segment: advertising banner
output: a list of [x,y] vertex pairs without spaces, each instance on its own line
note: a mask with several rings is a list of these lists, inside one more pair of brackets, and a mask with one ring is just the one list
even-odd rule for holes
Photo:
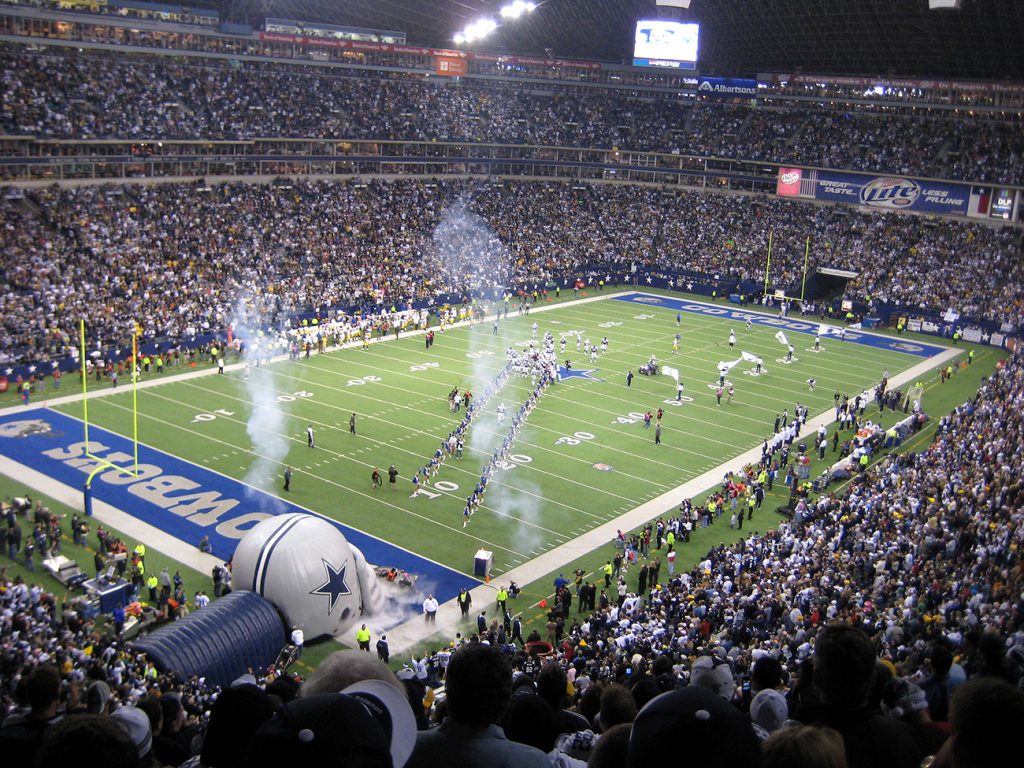
[[438,55],[435,60],[436,66],[436,73],[441,76],[459,77],[467,75],[467,62],[465,59]]
[[939,181],[915,179],[907,177],[858,175],[849,173],[826,171],[816,171],[815,199],[859,205],[882,210],[909,210],[919,212],[966,215],[971,190],[968,185]]
[[764,78],[770,77],[773,82],[786,82],[811,85],[827,85],[850,86],[864,89],[877,87],[901,89],[911,88],[929,90],[954,90],[990,92],[1024,93],[1024,85],[1017,83],[983,82],[905,78],[883,79],[864,77],[815,74],[774,74],[769,76],[760,75]]
[[752,79],[722,78],[699,76],[697,90],[698,95],[722,98],[756,98],[758,94],[757,81]]
[[776,193],[780,196],[799,196],[802,176],[802,169],[796,168],[789,168],[781,167],[778,172],[777,190]]
[[1004,188],[1000,188],[995,191],[991,204],[991,217],[1009,220],[1012,216],[1017,192],[1015,190]]

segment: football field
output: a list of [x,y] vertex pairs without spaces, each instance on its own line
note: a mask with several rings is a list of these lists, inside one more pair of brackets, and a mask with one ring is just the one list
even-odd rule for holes
[[[771,433],[776,415],[804,403],[812,416],[831,410],[835,392],[852,396],[914,365],[943,348],[856,333],[846,340],[822,335],[820,352],[812,349],[817,320],[781,319],[758,312],[749,331],[737,306],[716,306],[645,294],[626,293],[551,305],[522,316],[514,311],[494,329],[491,321],[436,333],[435,345],[427,350],[422,333],[250,369],[248,380],[238,365],[225,374],[167,381],[138,390],[139,442],[196,466],[283,499],[455,570],[471,574],[474,554],[480,547],[494,552],[494,574],[499,575],[755,447]],[[479,509],[464,527],[463,509],[493,451],[509,434],[511,419],[532,390],[530,378],[514,375],[487,400],[469,426],[463,458],[446,457],[436,475],[414,497],[411,479],[464,417],[449,408],[448,392],[470,390],[478,400],[505,363],[508,349],[527,349],[536,323],[538,345],[546,331],[554,335],[558,360],[572,362],[560,382],[548,387],[516,436],[510,452],[491,478]],[[132,433],[132,393],[122,384],[122,392],[89,400],[90,423],[124,436]],[[673,377],[637,375],[653,354],[660,364],[677,368],[685,389],[680,401]],[[736,396],[716,401],[719,364],[736,362],[727,375]],[[660,445],[655,443],[655,427],[644,428],[644,412],[664,409]],[[593,361],[577,348],[577,339],[599,345],[606,336],[609,348]],[[781,328],[796,351],[793,362],[784,362],[785,347],[775,336]],[[400,471],[396,488],[388,487],[387,468],[393,464]],[[384,477],[383,487],[374,489],[370,474],[376,466]],[[293,467],[290,492],[282,490],[285,465]],[[81,416],[80,403],[57,407],[69,416]],[[763,359],[762,375],[742,354]],[[508,414],[500,424],[496,409],[503,402]],[[309,426],[315,435],[315,448],[306,445]],[[681,335],[678,354],[672,350],[675,334]],[[728,345],[730,330],[738,337],[734,348]]]

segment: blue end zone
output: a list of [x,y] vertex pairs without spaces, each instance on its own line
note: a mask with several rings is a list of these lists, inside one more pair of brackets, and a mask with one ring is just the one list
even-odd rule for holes
[[[215,472],[144,445],[139,445],[140,478],[110,470],[98,472],[92,483],[93,496],[195,547],[206,534],[215,556],[228,561],[244,533],[264,517],[287,512],[313,513],[265,492]],[[0,417],[0,452],[18,462],[46,474],[64,485],[79,489],[98,464],[86,455],[82,421],[55,411],[35,409]],[[456,596],[462,587],[472,588],[480,584],[477,580],[321,515],[340,529],[348,541],[359,548],[370,563],[402,569],[419,576],[441,603]],[[131,440],[92,425],[89,432],[91,453],[120,466],[133,467],[134,458]]]
[[[789,331],[815,335],[820,327],[818,322],[776,317],[763,312],[737,309],[687,300],[642,293],[627,293],[612,297],[616,300],[640,304],[672,311],[706,315],[744,323],[749,317],[754,324]],[[847,330],[844,341],[852,343],[927,358],[943,352],[947,347],[922,343],[917,341],[909,342],[897,338],[860,331]],[[830,323],[822,323],[832,328],[841,327]],[[830,334],[829,338],[837,338]]]

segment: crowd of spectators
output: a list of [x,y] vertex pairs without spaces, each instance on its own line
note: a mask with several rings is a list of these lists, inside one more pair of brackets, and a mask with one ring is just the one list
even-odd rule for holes
[[[393,673],[360,651],[337,653],[303,685],[285,675],[245,676],[225,691],[161,672],[112,633],[33,583],[0,577],[0,750],[6,765],[200,765],[214,768],[364,760],[366,765],[637,766],[675,759],[682,750],[702,766],[915,766],[926,754],[953,768],[1011,763],[1024,711],[1023,495],[1024,365],[1016,353],[969,400],[938,421],[935,442],[922,452],[892,456],[856,477],[843,495],[824,494],[799,518],[733,544],[712,548],[692,570],[675,574],[670,550],[687,546],[693,519],[725,521],[704,505],[661,520],[620,555],[598,602],[596,584],[563,582],[543,639],[537,630],[520,648],[497,622],[423,666],[424,677]],[[149,337],[180,338],[225,330],[239,315],[278,325],[300,312],[332,306],[382,306],[537,283],[595,267],[626,274],[634,267],[686,276],[759,279],[772,234],[774,283],[791,284],[802,270],[805,239],[811,236],[813,264],[856,270],[849,297],[931,312],[953,307],[968,316],[1017,324],[1024,315],[1019,235],[981,225],[854,212],[758,197],[665,191],[654,187],[448,180],[50,189],[0,200],[5,246],[0,354],[8,360],[64,357],[83,316],[99,345],[122,343],[137,320]],[[1020,126],[890,114],[726,106],[340,76],[319,69],[202,65],[169,59],[35,54],[8,47],[0,56],[0,129],[57,138],[231,138],[270,135],[489,141],[667,150],[884,171],[1020,181],[1024,155]],[[45,523],[36,522],[32,546],[58,547]],[[435,702],[425,683],[443,683],[446,695]],[[409,703],[403,714],[390,701],[396,691]]]
[[969,318],[1019,324],[1024,311],[1019,275],[1020,237],[1012,230],[941,219],[923,227],[918,219],[892,214],[868,214],[763,197],[661,190],[637,185],[588,185],[516,181],[407,180],[255,184],[124,186],[26,190],[23,197],[0,200],[6,255],[1,293],[0,359],[10,362],[62,360],[76,347],[79,317],[87,320],[90,339],[105,347],[125,345],[137,320],[146,338],[187,339],[202,333],[222,333],[241,317],[278,328],[298,314],[333,307],[390,307],[454,294],[491,296],[502,288],[546,283],[554,276],[574,278],[591,268],[627,276],[635,269],[677,276],[678,283],[762,281],[771,237],[771,285],[799,287],[807,237],[811,238],[810,270],[823,266],[857,271],[846,297],[888,303],[909,312],[941,313],[950,307]]
[[633,534],[620,562],[620,588],[603,590],[599,600],[565,578],[553,608],[550,644],[535,630],[521,646],[495,622],[426,661],[395,673],[363,651],[337,651],[304,684],[284,674],[245,675],[224,691],[165,675],[72,610],[57,611],[54,596],[18,580],[0,582],[4,715],[0,736],[6,765],[48,765],[78,750],[74,763],[83,766],[264,766],[286,759],[324,765],[359,759],[372,766],[639,766],[671,760],[684,751],[690,761],[709,766],[915,767],[928,755],[931,765],[967,768],[1012,763],[1024,711],[1024,614],[1021,553],[1024,365],[1016,353],[983,382],[975,395],[939,421],[935,442],[921,453],[891,457],[859,476],[844,495],[820,497],[814,515],[730,545],[714,546],[690,572],[660,571],[661,546],[688,546],[678,518],[656,521],[657,535]]
[[585,93],[547,85],[545,90],[531,90],[513,82],[451,82],[304,66],[59,52],[32,53],[10,45],[0,52],[0,132],[45,138],[154,140],[167,139],[242,139],[272,137],[457,141],[659,151],[881,172],[957,178],[992,183],[1020,183],[1024,177],[1024,134],[1017,123],[947,114],[911,114],[823,104],[758,107],[681,100],[672,96],[635,98],[603,92]]
[[[628,750],[630,764],[647,703],[664,692],[705,688],[753,721],[770,765],[916,766],[927,755],[939,754],[939,765],[964,744],[945,741],[977,696],[993,703],[989,757],[1008,756],[1014,729],[1024,723],[1024,629],[1021,472],[1024,425],[1019,406],[1024,398],[1024,361],[1016,354],[978,389],[976,395],[939,421],[935,442],[919,454],[893,455],[858,477],[843,495],[820,495],[812,514],[730,545],[714,546],[690,572],[674,573],[668,552],[688,546],[690,511],[703,520],[706,508],[683,505],[685,511],[629,537],[625,550],[606,566],[604,589],[577,572],[575,582],[559,577],[546,636],[535,629],[520,648],[497,621],[461,643],[495,644],[509,653],[520,684],[548,700],[557,712],[571,705],[587,724],[567,727],[575,733],[552,742],[566,757],[595,759],[601,731],[635,719]],[[772,762],[772,750],[803,733],[796,723],[838,730],[841,762],[796,760]],[[415,667],[425,680],[439,679],[452,652],[446,651]],[[752,757],[720,764],[725,746],[708,747],[711,764],[748,765]],[[951,759],[980,765],[980,753]],[[997,696],[1006,696],[1006,710],[997,717]],[[724,524],[724,517],[711,510],[711,524]],[[973,737],[970,749],[983,749]],[[566,733],[564,712],[559,733]]]

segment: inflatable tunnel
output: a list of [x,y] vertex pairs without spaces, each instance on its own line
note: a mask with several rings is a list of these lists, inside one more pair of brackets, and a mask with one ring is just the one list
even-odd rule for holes
[[194,675],[205,677],[208,684],[226,687],[249,669],[265,668],[274,662],[286,639],[282,621],[273,605],[258,594],[246,591],[235,591],[178,621],[163,626],[132,643],[131,648],[146,653],[160,672],[172,672],[185,679]]

